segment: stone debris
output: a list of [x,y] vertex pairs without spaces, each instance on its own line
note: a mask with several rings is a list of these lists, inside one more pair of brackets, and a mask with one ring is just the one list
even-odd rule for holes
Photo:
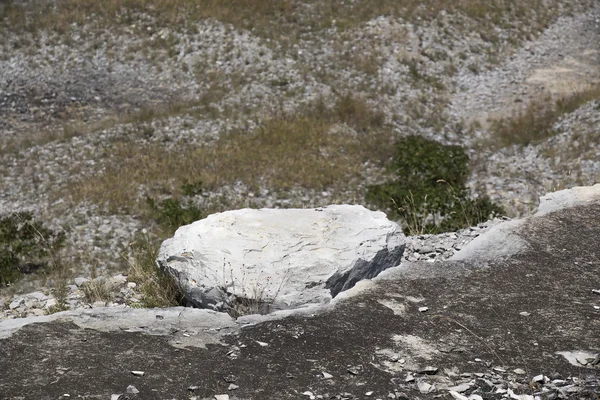
[[131,373],[136,376],[144,376],[145,374],[145,372],[143,371],[132,370]]
[[[14,296],[4,310],[0,309],[0,320],[46,315],[53,312],[67,310],[86,309],[104,307],[128,307],[140,302],[141,294],[135,290],[135,286],[130,286],[125,277],[121,274],[111,277],[101,276],[91,280],[83,277],[74,278],[74,284],[66,286],[67,292],[65,304],[59,304],[52,289],[42,288],[34,292]],[[100,285],[108,290],[106,299],[92,302],[86,297],[86,285]]]

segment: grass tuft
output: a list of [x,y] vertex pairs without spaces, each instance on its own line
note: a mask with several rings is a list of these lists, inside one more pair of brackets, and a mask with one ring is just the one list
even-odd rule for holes
[[146,232],[138,235],[130,245],[131,254],[125,259],[128,265],[128,280],[137,284],[136,288],[142,295],[141,302],[134,305],[138,306],[151,308],[158,307],[169,307],[182,305],[183,296],[174,278],[158,268],[156,261],[159,249],[159,244],[152,240]]
[[491,128],[493,142],[498,147],[505,147],[513,145],[526,146],[526,145],[538,143],[555,135],[553,125],[558,121],[561,116],[572,112],[586,103],[600,98],[600,87],[596,87],[591,89],[575,93],[553,100],[551,96],[545,96],[528,104],[524,109],[518,111],[510,117],[498,120],[492,121]]

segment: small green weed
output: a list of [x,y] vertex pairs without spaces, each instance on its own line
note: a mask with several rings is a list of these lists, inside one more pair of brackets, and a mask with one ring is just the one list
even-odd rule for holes
[[174,230],[181,226],[186,225],[198,220],[205,218],[206,216],[197,206],[191,203],[183,203],[179,200],[171,198],[163,200],[157,203],[154,199],[147,197],[147,203],[151,211],[151,218],[159,223],[163,227],[170,230]]

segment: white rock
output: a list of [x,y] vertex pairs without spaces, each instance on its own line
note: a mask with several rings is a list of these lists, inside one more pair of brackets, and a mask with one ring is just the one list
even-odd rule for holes
[[74,283],[79,287],[81,287],[84,283],[88,282],[88,279],[84,277],[78,277],[74,279]]
[[459,400],[468,400],[468,397],[465,396],[455,391],[450,390],[449,393],[454,399]]
[[423,381],[419,381],[418,383],[417,381],[417,386],[420,392],[424,394],[429,393],[435,390],[435,386]]
[[221,394],[219,395],[215,395],[214,398],[216,400],[229,400],[229,395],[225,394]]
[[428,307],[419,307],[418,310],[420,312],[427,312],[429,310]]
[[324,379],[332,379],[333,377],[334,376],[326,372],[322,372],[322,375]]
[[9,309],[13,310],[19,307],[24,301],[25,300],[21,297],[17,297],[19,298],[15,298],[11,303],[10,302]]
[[55,298],[50,298],[46,303],[44,307],[44,309],[48,309],[52,307],[57,305],[58,302],[57,301]]
[[139,392],[139,391],[135,386],[131,385],[129,385],[128,387],[127,385],[126,392],[129,394],[138,394]]
[[526,373],[526,371],[520,368],[518,368],[513,370],[514,373],[520,375],[525,375]]
[[461,393],[466,391],[472,386],[468,383],[464,383],[448,388],[448,390],[452,392],[456,392]]
[[144,371],[132,370],[131,373],[136,376],[144,376],[145,372]]
[[182,287],[187,300],[195,306],[226,311],[229,295],[272,303],[272,310],[327,303],[340,292],[353,287],[359,280],[372,278],[385,269],[399,265],[405,245],[405,238],[400,227],[387,219],[384,213],[370,211],[361,206],[337,205],[315,209],[246,209],[214,214],[203,220],[179,228],[174,237],[162,243],[157,262],[175,277]]

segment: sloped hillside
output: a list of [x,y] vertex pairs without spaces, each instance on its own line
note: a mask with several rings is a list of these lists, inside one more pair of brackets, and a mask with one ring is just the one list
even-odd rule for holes
[[0,6],[0,215],[29,212],[54,232],[64,232],[64,243],[51,253],[65,276],[125,270],[122,258],[137,231],[162,238],[183,222],[217,211],[243,207],[311,207],[334,203],[364,203],[367,187],[389,179],[389,162],[394,155],[394,143],[403,136],[417,135],[466,148],[471,160],[470,189],[502,205],[510,216],[524,215],[536,207],[536,198],[547,191],[600,181],[600,5],[594,0],[491,0],[443,1],[347,0],[337,3],[322,0],[248,1],[135,0],[81,1],[11,0]]

